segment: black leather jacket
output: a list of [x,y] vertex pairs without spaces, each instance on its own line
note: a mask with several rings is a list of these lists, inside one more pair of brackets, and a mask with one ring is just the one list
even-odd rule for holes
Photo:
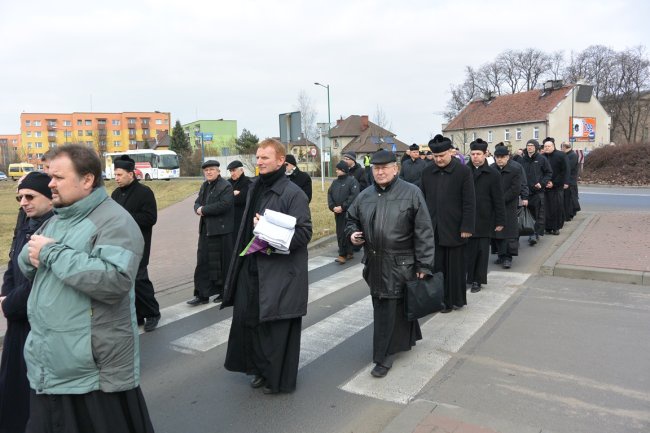
[[356,231],[363,231],[365,239],[363,263],[364,265],[363,276],[370,288],[371,296],[381,298],[402,298],[404,282],[416,279],[416,272],[422,272],[431,275],[434,261],[434,239],[431,221],[423,195],[417,187],[395,176],[393,182],[383,189],[376,185],[372,185],[359,194],[347,212],[347,221],[345,233],[348,238]]

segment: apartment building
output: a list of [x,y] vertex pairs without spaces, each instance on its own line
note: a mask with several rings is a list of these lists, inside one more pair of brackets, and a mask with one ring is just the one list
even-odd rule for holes
[[0,166],[6,169],[9,163],[20,160],[18,156],[19,154],[21,134],[0,134]]

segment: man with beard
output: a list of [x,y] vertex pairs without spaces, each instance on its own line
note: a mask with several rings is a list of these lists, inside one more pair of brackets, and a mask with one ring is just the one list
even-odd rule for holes
[[564,190],[564,199],[565,221],[571,221],[580,209],[577,180],[579,168],[578,156],[572,148],[571,143],[565,143],[562,144],[562,148],[567,157],[568,169],[568,181],[569,187]]
[[467,239],[471,237],[475,227],[475,202],[474,185],[469,167],[463,165],[454,156],[451,139],[438,135],[428,143],[434,158],[435,166],[426,168],[422,175],[422,189],[434,230],[435,252],[434,271],[444,273],[444,286],[445,308],[442,312],[447,313],[466,305],[466,275],[467,269],[465,255]]
[[374,154],[371,161],[375,181],[374,186],[363,191],[352,204],[348,211],[346,234],[353,244],[365,246],[365,266],[362,275],[369,286],[372,299],[374,324],[373,347],[373,361],[376,365],[370,373],[378,378],[385,377],[393,363],[393,354],[410,349],[422,337],[417,319],[409,323],[404,314],[404,286],[406,282],[432,274],[434,245],[432,225],[423,196],[418,188],[399,178],[395,154],[384,150]]
[[525,169],[529,192],[528,207],[535,220],[535,233],[529,236],[528,242],[530,246],[534,246],[539,241],[539,237],[544,235],[545,219],[545,187],[551,178],[552,172],[547,159],[539,153],[539,143],[534,139],[529,139],[526,145],[526,151],[519,162]]
[[25,217],[17,228],[10,252],[10,260],[3,277],[2,289],[0,295],[0,311],[8,321],[3,343],[0,367],[0,432],[24,432],[29,415],[29,407],[30,389],[24,357],[24,347],[30,328],[27,316],[27,302],[32,283],[21,272],[18,265],[18,255],[31,236],[40,226],[52,216],[52,193],[48,185],[51,179],[48,175],[38,172],[30,172],[23,178],[18,187],[16,198],[20,205]]
[[517,209],[520,196],[522,199],[522,203],[527,199],[527,195],[523,195],[521,183],[522,169],[520,165],[510,159],[509,152],[506,146],[497,146],[494,153],[496,163],[491,167],[500,172],[503,197],[505,204],[505,224],[503,230],[499,231],[495,231],[493,236],[496,242],[498,254],[498,258],[495,264],[501,264],[504,269],[509,269],[512,265],[512,257],[518,255],[518,248],[519,230],[517,216]]
[[245,206],[247,195],[251,181],[245,174],[242,162],[238,160],[235,160],[228,164],[227,169],[230,174],[229,182],[232,185],[234,197],[234,218],[233,237],[236,237],[240,227]]
[[[234,306],[225,364],[225,368],[230,371],[241,372],[254,376],[250,384],[253,388],[263,387],[264,394],[295,391],[299,360],[302,316],[306,315],[308,298],[308,258],[307,247],[312,235],[311,215],[307,198],[303,191],[288,179],[285,173],[285,149],[282,143],[273,139],[266,139],[259,143],[256,155],[260,175],[251,185],[241,227],[226,281],[223,307]],[[295,231],[289,245],[289,254],[275,252],[272,248],[250,254],[240,255],[253,238],[253,228],[267,209],[296,217]]]
[[419,187],[421,183],[422,172],[427,165],[422,158],[420,158],[419,146],[414,143],[409,148],[409,158],[403,161],[399,177],[404,180]]
[[555,140],[551,137],[546,137],[543,143],[544,149],[544,154],[550,165],[552,172],[551,179],[546,183],[545,202],[545,228],[546,232],[554,235],[559,235],[564,223],[564,190],[568,188],[568,175],[566,155],[555,148]]
[[475,230],[470,238],[466,249],[467,257],[467,284],[471,284],[471,292],[477,292],[481,290],[483,284],[487,284],[487,273],[490,238],[497,232],[502,231],[505,223],[505,206],[499,173],[493,168],[488,165],[487,142],[479,138],[470,144],[470,161],[467,165],[471,171],[474,183],[476,210]]
[[369,184],[365,175],[364,177],[365,172],[364,168],[356,162],[356,153],[352,151],[348,151],[343,154],[343,160],[348,164],[349,170],[349,174],[355,177],[359,184],[360,191],[366,188]]
[[110,197],[127,210],[139,226],[145,242],[143,254],[138,270],[135,283],[135,302],[136,316],[139,324],[143,323],[145,332],[151,332],[156,328],[161,316],[153,285],[148,276],[147,268],[149,261],[151,245],[152,229],[157,220],[157,204],[154,194],[150,188],[140,183],[135,174],[135,161],[126,155],[122,155],[114,161],[115,180],[118,186]]
[[353,258],[353,247],[345,234],[346,216],[346,212],[359,193],[359,187],[358,183],[354,177],[349,175],[349,169],[347,164],[343,161],[339,161],[336,168],[337,179],[334,180],[328,190],[328,208],[334,213],[338,246],[338,256],[335,261],[344,265],[346,261]]
[[126,210],[109,198],[103,185],[100,160],[93,148],[72,144],[55,148],[50,166],[52,201],[57,213],[35,232],[20,254],[18,262],[22,272],[34,283],[28,300],[27,309],[31,330],[25,344],[24,354],[31,389],[30,416],[25,432],[58,432],[75,433],[105,431],[142,433],[154,432],[140,386],[140,367],[138,335],[134,303],[134,285],[144,245],[140,229]]
[[297,162],[294,156],[287,153],[285,167],[286,165],[286,174],[292,182],[299,186],[303,190],[307,196],[309,202],[311,202],[312,196],[312,180],[310,176],[306,173],[300,170],[297,165]]
[[208,303],[211,295],[217,295],[213,301],[217,303],[222,301],[224,282],[230,259],[232,253],[234,221],[234,197],[232,185],[220,176],[220,163],[215,160],[208,160],[202,164],[205,181],[202,185],[194,205],[195,213],[200,216],[199,227],[199,236],[197,254],[197,263],[194,275],[194,298],[186,302],[192,306]]

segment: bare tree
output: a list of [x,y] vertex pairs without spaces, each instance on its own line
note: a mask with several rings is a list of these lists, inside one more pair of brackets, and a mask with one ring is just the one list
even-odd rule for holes
[[530,91],[536,88],[542,75],[547,69],[549,61],[549,55],[539,50],[533,48],[529,48],[517,54],[518,56],[518,63],[523,81],[522,90]]
[[392,126],[390,122],[387,117],[386,113],[380,105],[377,105],[375,113],[373,119],[373,123],[382,128],[386,130],[390,130]]
[[496,63],[498,63],[503,76],[503,82],[508,91],[513,94],[519,92],[521,84],[521,70],[519,67],[518,60],[519,56],[517,52],[513,50],[507,50],[499,55],[497,58]]
[[483,94],[499,95],[504,81],[504,77],[501,69],[499,63],[496,61],[487,63],[481,66],[478,71],[478,81]]
[[564,59],[564,53],[560,50],[552,53],[549,57],[550,62],[549,69],[547,73],[550,79],[554,80],[558,80],[563,79],[564,75],[565,64]]
[[313,102],[305,91],[301,90],[298,96],[297,105],[296,103],[295,109],[301,112],[301,128],[304,137],[313,142],[317,142],[318,136],[318,132],[316,124],[317,112],[314,108]]

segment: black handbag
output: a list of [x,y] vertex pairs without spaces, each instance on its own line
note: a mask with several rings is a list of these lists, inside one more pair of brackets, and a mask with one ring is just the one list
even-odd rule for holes
[[407,320],[412,321],[440,311],[445,308],[444,301],[444,277],[442,272],[438,272],[429,277],[406,282],[404,295],[405,297],[405,313]]
[[527,206],[517,207],[517,216],[519,231],[519,236],[529,236],[535,233],[534,231],[535,221],[530,211]]

